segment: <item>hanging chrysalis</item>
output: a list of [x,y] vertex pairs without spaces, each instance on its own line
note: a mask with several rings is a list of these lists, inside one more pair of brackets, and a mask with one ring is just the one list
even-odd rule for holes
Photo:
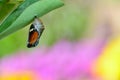
[[44,29],[44,26],[41,20],[36,16],[35,16],[34,20],[30,27],[29,31],[28,42],[27,47],[29,48],[34,47],[38,45],[39,41],[40,38],[42,33],[43,33]]

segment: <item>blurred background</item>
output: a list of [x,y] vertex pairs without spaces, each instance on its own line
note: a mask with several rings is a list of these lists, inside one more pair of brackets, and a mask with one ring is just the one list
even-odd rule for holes
[[[19,78],[22,76],[21,80],[120,80],[120,48],[119,50],[120,44],[120,21],[120,5],[119,0],[63,0],[65,4],[64,6],[49,13],[41,18],[42,21],[45,26],[45,29],[40,39],[39,44],[38,46],[34,48],[30,48],[30,49],[26,47],[27,44],[29,25],[22,29],[16,32],[1,40],[0,41],[0,52],[1,62],[0,66],[2,66],[2,68],[0,69],[3,73],[0,74],[6,74],[3,77],[7,75],[8,78],[2,78],[0,79],[7,80],[14,80],[12,79],[18,80],[15,76],[19,76]],[[38,75],[38,79],[36,79],[35,75],[32,73],[34,72]],[[36,72],[35,68],[37,67],[40,72],[36,73]],[[55,69],[55,70],[50,67],[52,64]],[[10,75],[9,76],[9,71],[10,73],[12,72],[14,74]],[[45,71],[41,71],[45,69],[44,68],[47,69],[45,74]],[[18,66],[21,66],[22,64],[22,68],[18,68]],[[30,78],[31,75],[35,77]],[[43,68],[40,67],[44,64]],[[66,69],[69,68],[69,67],[71,68],[68,70]],[[15,72],[21,72],[19,73],[15,74],[17,73]],[[74,73],[72,74],[67,74],[69,73]],[[64,64],[63,67],[61,64]],[[69,66],[74,66],[75,67],[71,67]],[[61,74],[59,73],[61,70]],[[33,66],[32,64],[34,62]],[[19,64],[17,63],[20,62]],[[35,64],[40,64],[38,65]],[[12,66],[9,65],[14,65]],[[15,67],[16,69],[13,68]],[[50,73],[55,73],[53,74]]]

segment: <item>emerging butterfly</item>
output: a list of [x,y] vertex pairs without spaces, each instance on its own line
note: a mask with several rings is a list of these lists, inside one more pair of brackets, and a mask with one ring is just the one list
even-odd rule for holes
[[28,42],[27,47],[29,48],[37,46],[39,42],[40,37],[44,30],[44,26],[41,20],[36,16],[35,16],[34,20],[30,27],[29,31]]

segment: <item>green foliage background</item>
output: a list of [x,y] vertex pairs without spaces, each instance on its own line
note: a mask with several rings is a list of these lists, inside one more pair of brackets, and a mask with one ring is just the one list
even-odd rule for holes
[[[73,41],[79,40],[80,38],[84,36],[88,26],[88,22],[90,11],[89,12],[89,7],[83,4],[84,2],[77,0],[64,0],[65,4],[66,5],[58,9],[53,11],[42,17],[41,18],[43,22],[44,26],[45,24],[45,29],[43,34],[40,40],[39,46],[37,47],[40,47],[44,45],[48,45],[50,46],[56,42],[57,41],[63,39],[65,39]],[[28,35],[29,25],[24,28],[12,34],[1,40],[0,41],[0,56],[2,56],[14,53],[15,52],[23,50],[31,50],[26,47]]]

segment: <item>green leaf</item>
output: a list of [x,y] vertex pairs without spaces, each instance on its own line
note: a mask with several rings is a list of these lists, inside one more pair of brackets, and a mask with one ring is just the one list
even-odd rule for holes
[[26,26],[27,25],[33,20],[34,16],[36,16],[40,17],[44,15],[52,10],[53,10],[62,6],[63,6],[63,2],[60,0],[26,0],[11,13],[0,25],[0,39],[1,39],[10,34]]
[[23,2],[23,0],[19,1],[20,0],[8,0],[10,1],[6,0],[2,0],[4,1],[0,1],[0,21],[1,23],[3,19],[7,16],[16,8],[17,8],[18,5],[22,2]]

